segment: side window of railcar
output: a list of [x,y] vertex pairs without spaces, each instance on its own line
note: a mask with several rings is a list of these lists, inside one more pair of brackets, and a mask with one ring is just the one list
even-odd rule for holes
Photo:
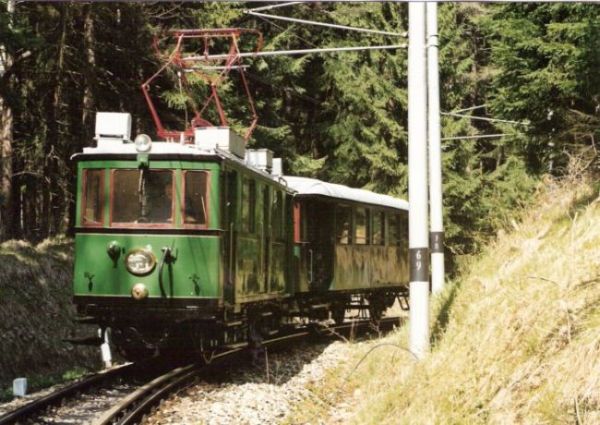
[[104,169],[85,169],[83,175],[83,185],[84,195],[82,205],[83,210],[82,217],[82,223],[87,226],[102,225],[103,220],[104,196]]
[[369,224],[369,210],[365,208],[355,208],[355,244],[368,244],[369,240],[370,227]]
[[398,214],[388,214],[388,219],[389,237],[388,244],[391,246],[396,246],[400,245],[402,237],[402,231],[401,224],[402,226],[401,216]]
[[295,227],[294,231],[295,235],[295,242],[308,241],[308,209],[306,203],[300,204],[297,200],[294,203],[294,215]]
[[195,225],[206,225],[208,216],[208,184],[209,176],[206,171],[191,171],[189,170],[184,172],[184,202],[182,214],[184,224]]
[[399,238],[398,245],[404,249],[408,249],[408,213],[404,213],[398,216],[399,226],[400,227],[399,234]]
[[141,174],[139,170],[114,170],[112,189],[113,193],[112,210],[112,222],[119,224],[151,224],[172,223],[173,211],[173,172],[169,170],[148,170]]
[[338,206],[336,209],[336,237],[337,243],[342,244],[351,244],[351,223],[352,211],[350,207]]
[[283,193],[280,191],[276,191],[273,199],[272,218],[272,222],[273,236],[277,239],[281,240],[285,238],[284,231],[284,220],[283,216],[284,210],[284,202]]
[[242,231],[252,233],[255,231],[255,216],[256,194],[256,186],[255,181],[247,178],[243,178],[242,189],[241,222]]
[[385,214],[382,212],[374,212],[373,217],[373,245],[384,245],[385,237]]

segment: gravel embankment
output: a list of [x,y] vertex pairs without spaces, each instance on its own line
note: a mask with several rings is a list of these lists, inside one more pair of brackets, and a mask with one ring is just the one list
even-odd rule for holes
[[164,401],[159,410],[146,420],[145,425],[172,424],[196,424],[226,425],[233,424],[256,425],[280,423],[291,411],[292,407],[299,402],[311,396],[309,388],[323,380],[327,370],[339,364],[340,360],[347,358],[351,348],[349,344],[335,342],[327,344],[309,345],[278,353],[273,353],[268,356],[268,373],[265,361],[259,366],[244,365],[226,371],[218,376],[204,379],[197,384]]

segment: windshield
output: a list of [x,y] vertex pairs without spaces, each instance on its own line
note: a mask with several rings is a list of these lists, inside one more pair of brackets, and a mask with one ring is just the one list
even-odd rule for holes
[[113,190],[112,223],[173,223],[173,191],[174,182],[172,170],[114,170],[113,179]]
[[[206,228],[209,221],[209,202],[210,172],[206,170],[138,169],[110,169],[110,184],[104,180],[105,169],[89,169],[83,171],[81,222],[84,227],[104,227],[103,213],[105,206],[110,213],[108,221],[111,227],[163,227]],[[105,190],[111,196],[104,197]],[[179,186],[181,192],[176,191]]]

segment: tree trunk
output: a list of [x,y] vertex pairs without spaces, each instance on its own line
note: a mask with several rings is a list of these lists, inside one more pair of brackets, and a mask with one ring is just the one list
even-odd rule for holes
[[[13,158],[13,112],[5,97],[5,93],[0,93],[0,153],[1,157],[0,170],[0,196],[1,200],[0,213],[0,238],[4,240],[12,238],[13,234],[13,217],[14,219],[12,200],[12,180],[13,168],[12,164]],[[0,45],[0,77],[13,65],[13,58],[5,46]],[[9,0],[6,5],[6,12],[12,20],[15,5],[14,0]]]
[[1,179],[0,186],[1,208],[0,212],[1,226],[1,237],[3,241],[12,238],[13,222],[12,189],[12,177],[13,169],[12,165],[13,119],[13,115],[12,110],[5,100],[0,97],[0,140],[1,162],[0,169]]
[[[92,140],[96,105],[97,82],[96,69],[95,38],[95,20],[94,13],[95,5],[93,4],[86,5],[83,11],[83,44],[86,62],[82,70],[84,87],[81,105],[82,105],[80,136],[73,147],[75,151],[79,151]],[[75,208],[75,197],[69,195],[69,201],[65,203],[65,211],[64,213],[68,223],[67,233],[71,235],[74,229],[76,213]],[[70,164],[71,176],[68,180],[73,192],[76,190],[76,168],[74,164]]]
[[94,47],[95,43],[93,10],[94,4],[89,4],[85,10],[84,23],[84,45],[86,60],[86,65],[83,71],[85,81],[85,85],[83,97],[82,120],[82,143],[86,143],[93,135],[92,131],[95,106],[96,80],[96,60]]
[[63,90],[64,80],[65,54],[67,38],[67,24],[69,20],[70,5],[61,4],[57,6],[60,10],[60,17],[61,33],[58,48],[58,54],[55,74],[56,76],[53,96],[49,99],[50,103],[48,117],[46,139],[44,143],[44,177],[48,186],[43,192],[42,198],[43,208],[41,220],[41,239],[55,234],[59,231],[57,215],[62,215],[62,210],[56,203],[60,201],[59,196],[60,191],[58,163],[59,149],[57,149],[60,143],[59,119],[63,105]]

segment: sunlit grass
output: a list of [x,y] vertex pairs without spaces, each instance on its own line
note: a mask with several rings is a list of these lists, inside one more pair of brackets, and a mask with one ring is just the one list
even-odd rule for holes
[[[313,397],[305,400],[288,420],[292,423],[422,424],[527,424],[600,423],[600,238],[600,205],[597,189],[591,181],[571,179],[565,182],[549,182],[540,192],[534,208],[522,213],[522,220],[510,224],[510,231],[500,231],[497,239],[476,259],[471,259],[460,276],[432,301],[432,351],[423,361],[417,362],[402,348],[407,346],[407,330],[403,328],[382,340],[357,344],[353,358],[344,359],[326,382],[317,384],[312,389]],[[354,370],[360,359],[377,344],[383,345],[374,351]],[[343,419],[339,419],[340,410],[347,410]]]

